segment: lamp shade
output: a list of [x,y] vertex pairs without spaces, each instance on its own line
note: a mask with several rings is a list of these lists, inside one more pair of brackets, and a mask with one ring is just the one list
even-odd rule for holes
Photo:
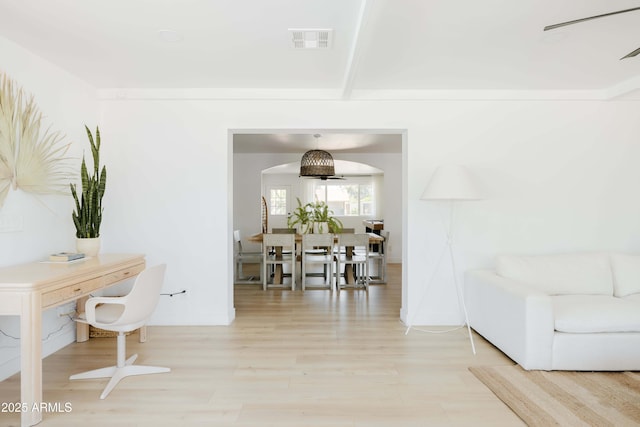
[[432,176],[420,198],[423,200],[478,200],[482,198],[466,167],[455,165],[447,165],[438,167]]
[[321,177],[335,176],[335,171],[333,158],[330,153],[323,150],[309,150],[302,157],[300,167],[300,176]]

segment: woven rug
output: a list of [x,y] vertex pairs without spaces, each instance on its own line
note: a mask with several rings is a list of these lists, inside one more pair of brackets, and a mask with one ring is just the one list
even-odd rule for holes
[[640,426],[640,372],[607,372],[525,371],[518,365],[492,367],[470,367],[469,370],[526,423],[530,426]]

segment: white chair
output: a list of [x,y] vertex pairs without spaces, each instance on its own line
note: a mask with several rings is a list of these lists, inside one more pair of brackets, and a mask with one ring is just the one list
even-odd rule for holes
[[[302,282],[302,290],[304,291],[308,285],[306,280],[308,276],[323,276],[324,282],[320,287],[331,289],[333,288],[333,252],[334,234],[326,234],[304,234],[302,237],[302,249],[301,254],[302,272],[301,276]],[[308,271],[308,267],[314,265],[323,265],[323,273],[312,273]],[[312,286],[317,287],[317,285]]]
[[[267,290],[268,287],[284,287],[284,265],[291,264],[291,290],[295,290],[295,271],[296,263],[295,240],[295,234],[279,234],[267,233],[263,235],[263,269],[262,273],[263,285],[263,290]],[[274,278],[274,282],[278,274],[282,283],[274,283],[268,286],[268,280],[271,275],[267,273],[268,267],[274,267],[275,273]]]
[[239,230],[234,230],[233,234],[234,236],[235,249],[234,258],[235,267],[234,280],[234,284],[250,284],[261,283],[261,279],[258,272],[258,277],[249,276],[249,277],[244,276],[243,267],[244,264],[259,264],[259,273],[262,269],[262,260],[263,262],[262,252],[249,252],[243,251],[240,232]]
[[[353,287],[363,286],[367,291],[369,284],[369,270],[368,266],[369,244],[369,234],[338,234],[338,251],[336,254],[336,288],[338,291],[342,288],[350,285],[352,274],[354,279]],[[340,279],[342,274],[344,274],[345,284],[343,286]],[[343,267],[345,273],[342,272]]]
[[143,270],[137,277],[131,290],[127,295],[120,297],[93,297],[88,299],[85,306],[85,313],[75,320],[105,330],[117,332],[117,365],[94,370],[70,376],[71,380],[82,379],[111,378],[101,395],[99,399],[105,399],[122,378],[129,376],[169,372],[170,368],[135,365],[132,363],[138,358],[136,354],[125,360],[126,354],[126,337],[125,333],[133,331],[145,325],[155,309],[158,302],[166,268],[166,263]]
[[[298,229],[294,228],[279,228],[273,227],[271,233],[276,234],[296,234]],[[284,271],[282,271],[282,277],[291,277],[291,273],[284,273]],[[287,255],[291,254],[291,250],[282,250],[282,253]],[[274,267],[272,264],[270,274],[274,275]],[[272,248],[271,254],[273,255],[275,252]]]
[[[376,283],[378,284],[387,283],[387,262],[386,251],[389,239],[389,231],[381,231],[380,234],[384,240],[380,242],[370,245],[368,257],[375,268],[375,276],[373,271],[370,271],[371,276],[370,277],[369,283]],[[372,249],[377,246],[377,251]]]

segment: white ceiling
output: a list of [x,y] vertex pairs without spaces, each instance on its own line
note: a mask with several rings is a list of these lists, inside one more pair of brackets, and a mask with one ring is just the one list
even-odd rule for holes
[[[323,91],[341,98],[349,98],[374,91],[459,90],[604,90],[620,86],[637,88],[640,74],[640,57],[618,60],[640,46],[640,11],[595,20],[544,33],[544,25],[639,6],[640,1],[620,0],[601,1],[589,0],[315,0],[0,0],[0,35],[53,62],[98,88],[171,88],[264,89]],[[290,47],[288,28],[333,28],[334,44],[330,50],[296,50]],[[157,32],[161,30],[175,30],[182,37],[179,42],[164,42]]]
[[[474,98],[479,97],[579,99],[637,95],[640,84],[640,57],[622,60],[618,59],[640,46],[640,11],[598,19],[543,33],[544,25],[640,6],[640,0],[480,0],[99,0],[0,0],[0,35],[63,68],[99,89],[99,96],[167,96],[168,91],[182,90],[178,96],[241,98],[354,99]],[[313,143],[312,133],[320,132],[324,136],[317,148],[347,152],[401,152],[400,135],[342,133],[321,130],[300,134],[235,135],[234,152],[302,152]],[[293,50],[288,28],[333,28],[333,46],[326,50]],[[160,31],[175,31],[179,41],[164,41]]]
[[300,133],[265,133],[235,134],[233,138],[233,153],[303,153],[308,150],[317,149],[325,150],[334,154],[339,153],[402,153],[402,135],[398,133],[392,134],[352,132],[348,133],[338,133],[327,131],[316,130]]

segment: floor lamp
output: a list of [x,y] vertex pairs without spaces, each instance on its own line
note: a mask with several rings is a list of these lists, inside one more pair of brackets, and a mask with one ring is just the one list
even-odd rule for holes
[[[450,218],[446,227],[447,245],[438,260],[436,268],[427,285],[419,303],[418,308],[420,307],[431,282],[441,263],[445,253],[449,253],[452,275],[457,294],[459,305],[463,311],[472,349],[474,356],[476,352],[467,312],[462,288],[458,280],[453,247],[455,208],[457,202],[482,199],[469,173],[465,167],[461,166],[448,165],[439,167],[432,176],[420,198],[429,201],[447,201],[450,205],[449,212]],[[405,335],[409,332],[413,322],[409,322]]]

